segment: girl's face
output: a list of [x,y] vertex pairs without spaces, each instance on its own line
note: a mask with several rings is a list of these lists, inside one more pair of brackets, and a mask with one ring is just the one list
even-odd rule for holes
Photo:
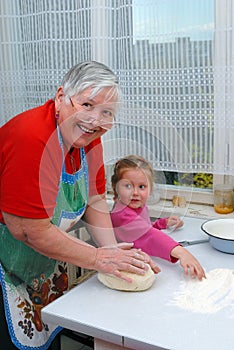
[[118,197],[121,202],[129,207],[134,209],[139,208],[144,206],[150,194],[150,187],[149,176],[148,172],[140,169],[129,169],[124,171],[122,175],[121,180],[117,183],[116,190],[118,194]]
[[101,92],[91,99],[90,96],[91,92],[91,88],[88,88],[81,93],[70,98],[68,102],[65,99],[62,87],[60,87],[57,92],[56,96],[55,105],[56,111],[59,115],[58,124],[65,144],[68,149],[72,146],[77,148],[84,147],[94,140],[100,137],[108,130],[112,127],[112,123],[114,120],[116,101],[114,96],[107,99],[106,97],[110,89],[105,87]]

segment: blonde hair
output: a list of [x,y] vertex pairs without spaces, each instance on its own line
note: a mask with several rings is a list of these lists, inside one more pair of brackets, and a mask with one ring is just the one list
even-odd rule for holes
[[154,173],[153,169],[151,165],[147,160],[142,157],[135,155],[129,155],[117,161],[114,166],[114,171],[112,176],[111,179],[112,188],[114,192],[114,200],[118,199],[118,194],[116,188],[117,184],[121,179],[123,175],[124,172],[130,169],[138,169],[142,170],[147,173],[146,174],[149,181],[150,187],[150,193],[152,192],[154,179]]

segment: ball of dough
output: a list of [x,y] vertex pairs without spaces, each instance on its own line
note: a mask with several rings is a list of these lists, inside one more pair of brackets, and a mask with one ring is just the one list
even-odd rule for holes
[[131,278],[133,280],[130,283],[115,276],[110,274],[106,274],[99,272],[98,275],[98,280],[106,286],[112,289],[114,289],[124,291],[143,291],[148,289],[151,287],[155,280],[155,275],[153,271],[150,266],[149,267],[145,274],[144,275],[140,275],[128,272],[122,271],[121,273],[126,276]]

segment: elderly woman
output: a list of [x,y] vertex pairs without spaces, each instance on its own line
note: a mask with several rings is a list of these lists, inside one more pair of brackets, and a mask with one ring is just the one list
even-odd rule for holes
[[[144,275],[148,261],[155,272],[159,272],[159,268],[155,266],[148,256],[139,250],[132,249],[132,244],[117,245],[115,239],[105,198],[105,177],[100,137],[115,123],[115,115],[121,93],[116,77],[109,68],[99,62],[84,62],[73,67],[65,76],[56,94],[55,100],[49,100],[43,105],[27,111],[13,118],[0,129],[0,145],[1,149],[0,166],[0,260],[1,304],[4,299],[5,313],[9,331],[8,335],[3,309],[1,310],[0,337],[0,347],[8,350],[15,349],[48,349],[53,339],[60,329],[48,324],[44,324],[41,319],[41,308],[63,294],[68,289],[67,262],[82,267],[116,275],[121,278],[123,270]],[[72,236],[68,233],[82,216],[97,247],[88,244]]]

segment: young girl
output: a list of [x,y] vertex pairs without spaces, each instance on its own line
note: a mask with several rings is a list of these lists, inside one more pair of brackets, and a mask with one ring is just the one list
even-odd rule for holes
[[200,281],[205,275],[203,268],[194,256],[177,242],[160,230],[170,226],[181,227],[184,223],[176,216],[159,219],[153,223],[150,220],[148,208],[146,202],[153,188],[153,170],[150,164],[144,158],[133,155],[118,160],[114,168],[114,173],[111,179],[115,203],[111,213],[111,218],[116,236],[119,241],[128,242],[133,242],[135,248],[141,249],[145,252],[152,256],[156,256],[175,263],[179,260],[186,274],[190,273],[192,277],[197,276]]

